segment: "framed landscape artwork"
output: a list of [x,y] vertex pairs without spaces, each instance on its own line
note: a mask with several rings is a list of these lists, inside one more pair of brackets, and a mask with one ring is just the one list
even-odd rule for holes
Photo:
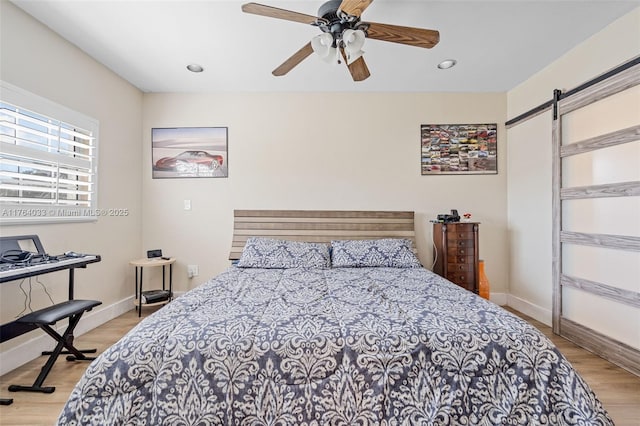
[[497,174],[497,124],[431,124],[429,125],[421,125],[421,175],[470,174]]
[[203,178],[228,177],[228,129],[224,127],[181,127],[177,128],[152,128],[152,178]]

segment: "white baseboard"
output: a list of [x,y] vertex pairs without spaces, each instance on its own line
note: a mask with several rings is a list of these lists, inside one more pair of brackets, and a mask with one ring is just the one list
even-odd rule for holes
[[[40,331],[40,335],[17,346],[0,353],[0,375],[3,375],[28,362],[41,356],[41,353],[52,349],[54,342],[51,337]],[[74,336],[79,336],[125,313],[134,308],[133,302],[134,297],[132,296],[113,304],[98,310],[98,307],[84,314],[81,320],[74,331]],[[66,321],[56,327],[59,333],[63,333],[67,325]]]
[[548,326],[552,326],[552,311],[548,309],[534,304],[530,302],[512,295],[507,295],[507,305],[518,311],[543,323]]
[[507,305],[507,301],[508,295],[504,293],[490,293],[490,297],[489,300],[494,303],[500,306],[502,306]]

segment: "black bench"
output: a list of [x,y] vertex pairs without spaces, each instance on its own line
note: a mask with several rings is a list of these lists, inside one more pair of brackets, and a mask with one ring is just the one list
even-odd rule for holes
[[[43,387],[42,384],[51,370],[59,355],[63,352],[63,348],[67,349],[68,353],[73,355],[66,356],[68,361],[80,360],[83,361],[96,359],[93,357],[88,357],[80,350],[73,346],[73,332],[80,319],[84,313],[91,310],[96,306],[100,305],[103,302],[92,300],[69,300],[30,313],[17,319],[16,322],[35,325],[43,330],[58,342],[53,351],[44,353],[50,355],[37,378],[32,386],[9,385],[8,390],[12,392],[23,391],[50,393],[55,392],[55,387]],[[69,318],[68,325],[62,336],[50,326],[65,318]],[[95,350],[84,351],[87,352],[95,352]]]

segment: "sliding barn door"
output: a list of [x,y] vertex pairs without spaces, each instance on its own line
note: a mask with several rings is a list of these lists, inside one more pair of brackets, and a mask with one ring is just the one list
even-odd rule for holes
[[553,138],[553,273],[554,283],[553,306],[553,327],[555,332],[640,376],[640,65],[636,65],[568,97],[556,91],[554,107]]

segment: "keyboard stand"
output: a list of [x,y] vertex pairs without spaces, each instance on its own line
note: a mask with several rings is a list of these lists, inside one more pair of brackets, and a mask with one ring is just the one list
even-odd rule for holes
[[[86,255],[81,257],[64,259],[57,262],[42,264],[0,272],[0,283],[12,281],[57,271],[69,270],[68,288],[69,300],[74,300],[74,270],[77,268],[86,268],[88,264],[102,261],[100,255]],[[4,342],[29,332],[38,328],[39,326],[33,323],[28,323],[20,322],[19,319],[0,325],[0,342]],[[11,405],[13,402],[13,398],[0,398],[0,405]],[[97,349],[91,349],[77,350],[78,353],[95,353]],[[42,353],[51,357],[55,350]],[[60,353],[73,353],[71,350]],[[75,354],[78,359],[82,360],[84,357],[79,357]],[[0,237],[2,240],[9,237]],[[74,337],[70,334],[71,339]]]

